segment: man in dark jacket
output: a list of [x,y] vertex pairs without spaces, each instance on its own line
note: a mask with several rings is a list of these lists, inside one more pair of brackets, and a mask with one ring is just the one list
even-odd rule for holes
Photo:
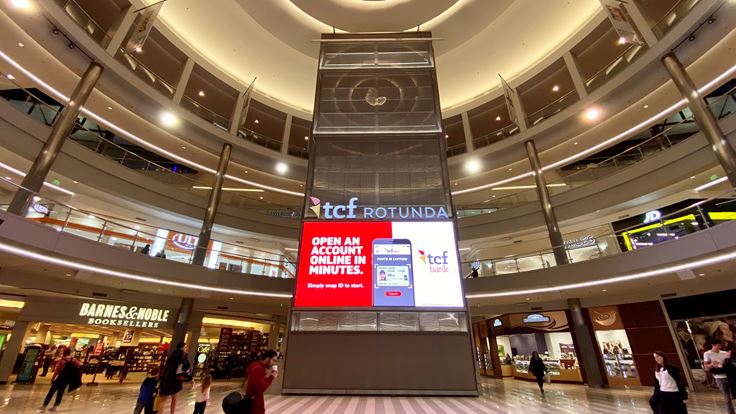
[[44,401],[42,409],[45,410],[55,393],[56,395],[55,403],[49,411],[56,411],[62,400],[65,389],[74,383],[74,390],[81,382],[81,377],[80,362],[71,356],[72,350],[68,347],[63,350],[63,357],[56,363],[51,381],[51,386]]

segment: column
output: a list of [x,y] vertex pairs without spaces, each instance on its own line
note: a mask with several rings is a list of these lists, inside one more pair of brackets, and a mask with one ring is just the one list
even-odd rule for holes
[[[192,261],[192,265],[203,266],[206,256],[207,250],[211,237],[211,232],[217,212],[222,191],[222,187],[228,164],[232,148],[230,144],[226,143],[223,146],[215,178],[209,199],[199,236]],[[183,298],[172,337],[172,345],[171,349],[175,349],[177,344],[184,341],[194,300],[193,298]]]
[[579,299],[572,298],[567,300],[570,309],[571,319],[571,323],[576,346],[578,361],[581,366],[581,370],[585,384],[592,387],[603,387],[605,383],[599,356],[588,316],[582,307]]
[[187,58],[176,86],[176,88],[172,99],[174,103],[179,104],[184,96],[185,90],[194,67],[195,62],[192,58]]
[[550,241],[557,265],[569,264],[566,251],[563,240],[549,194],[544,177],[542,168],[535,145],[533,140],[527,140],[525,144],[532,171],[535,181],[537,193],[547,228]]
[[113,27],[109,30],[113,33],[110,41],[106,48],[106,52],[111,56],[115,56],[122,45],[122,43],[138,15],[135,11],[135,7],[131,5],[124,10],[113,25]]
[[50,341],[50,334],[49,330],[51,326],[52,325],[46,324],[41,324],[38,329],[35,342],[39,344],[49,345]]
[[268,349],[277,350],[278,348],[278,339],[282,324],[278,322],[274,322],[276,323],[271,324],[269,332],[268,343]]
[[710,110],[680,61],[674,53],[671,52],[662,57],[662,61],[674,83],[682,95],[686,99],[693,114],[695,121],[709,143],[722,167],[725,171],[731,186],[736,188],[736,153],[720,127],[716,118]]
[[18,356],[22,350],[23,341],[29,329],[29,322],[25,321],[16,321],[12,331],[10,339],[7,343],[5,351],[4,351],[0,360],[0,384],[6,384],[8,381],[12,371],[13,367]]
[[53,125],[51,132],[21,184],[22,188],[16,192],[7,211],[16,215],[25,216],[27,210],[31,203],[34,194],[39,192],[52,166],[66,139],[69,135],[77,119],[81,107],[86,103],[87,99],[94,88],[103,70],[102,66],[95,62],[91,62],[75,88],[67,104]]
[[[492,363],[493,373],[493,377],[499,379],[503,379],[503,374],[501,364],[501,359],[498,353],[498,345],[496,337],[493,333],[492,326],[492,320],[485,320],[486,328],[488,333],[489,353],[491,357]],[[483,340],[481,337],[481,341]]]
[[201,332],[202,326],[202,322],[204,315],[202,312],[192,312],[189,319],[188,324],[188,330],[191,332],[187,340],[188,350],[188,357],[190,362],[192,366],[196,365],[196,361],[198,342]]
[[658,40],[655,34],[644,16],[634,1],[630,1],[622,4],[629,16],[633,25],[637,30],[646,44],[651,48]]
[[288,154],[288,148],[290,139],[290,135],[292,120],[292,115],[287,113],[284,129],[282,135],[282,139],[281,154]]
[[581,100],[588,96],[588,92],[586,88],[584,79],[583,79],[578,66],[576,58],[569,50],[563,56],[566,66],[570,74],[574,84],[575,88],[580,100]]
[[467,112],[463,112],[461,115],[462,123],[464,132],[464,136],[466,145],[466,152],[470,152],[474,150],[473,136]]

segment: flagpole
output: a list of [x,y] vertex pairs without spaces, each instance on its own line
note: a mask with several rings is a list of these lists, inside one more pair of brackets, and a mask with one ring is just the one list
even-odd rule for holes
[[133,11],[133,13],[139,13],[139,12],[149,8],[157,5],[157,4],[166,2],[168,0],[161,0],[149,5]]

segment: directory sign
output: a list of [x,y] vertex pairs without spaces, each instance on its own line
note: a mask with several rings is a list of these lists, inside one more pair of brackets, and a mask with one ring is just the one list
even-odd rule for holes
[[352,221],[348,222],[303,222],[295,300],[295,307],[383,307],[460,308],[464,306],[453,225],[451,221],[428,222],[369,222]]

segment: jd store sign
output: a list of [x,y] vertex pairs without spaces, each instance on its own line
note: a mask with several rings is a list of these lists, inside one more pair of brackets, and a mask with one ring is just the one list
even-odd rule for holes
[[441,206],[363,206],[358,205],[358,197],[349,198],[348,204],[335,204],[328,202],[323,203],[319,198],[311,196],[309,199],[311,205],[306,215],[327,220],[342,219],[448,219],[449,215],[445,207]]

